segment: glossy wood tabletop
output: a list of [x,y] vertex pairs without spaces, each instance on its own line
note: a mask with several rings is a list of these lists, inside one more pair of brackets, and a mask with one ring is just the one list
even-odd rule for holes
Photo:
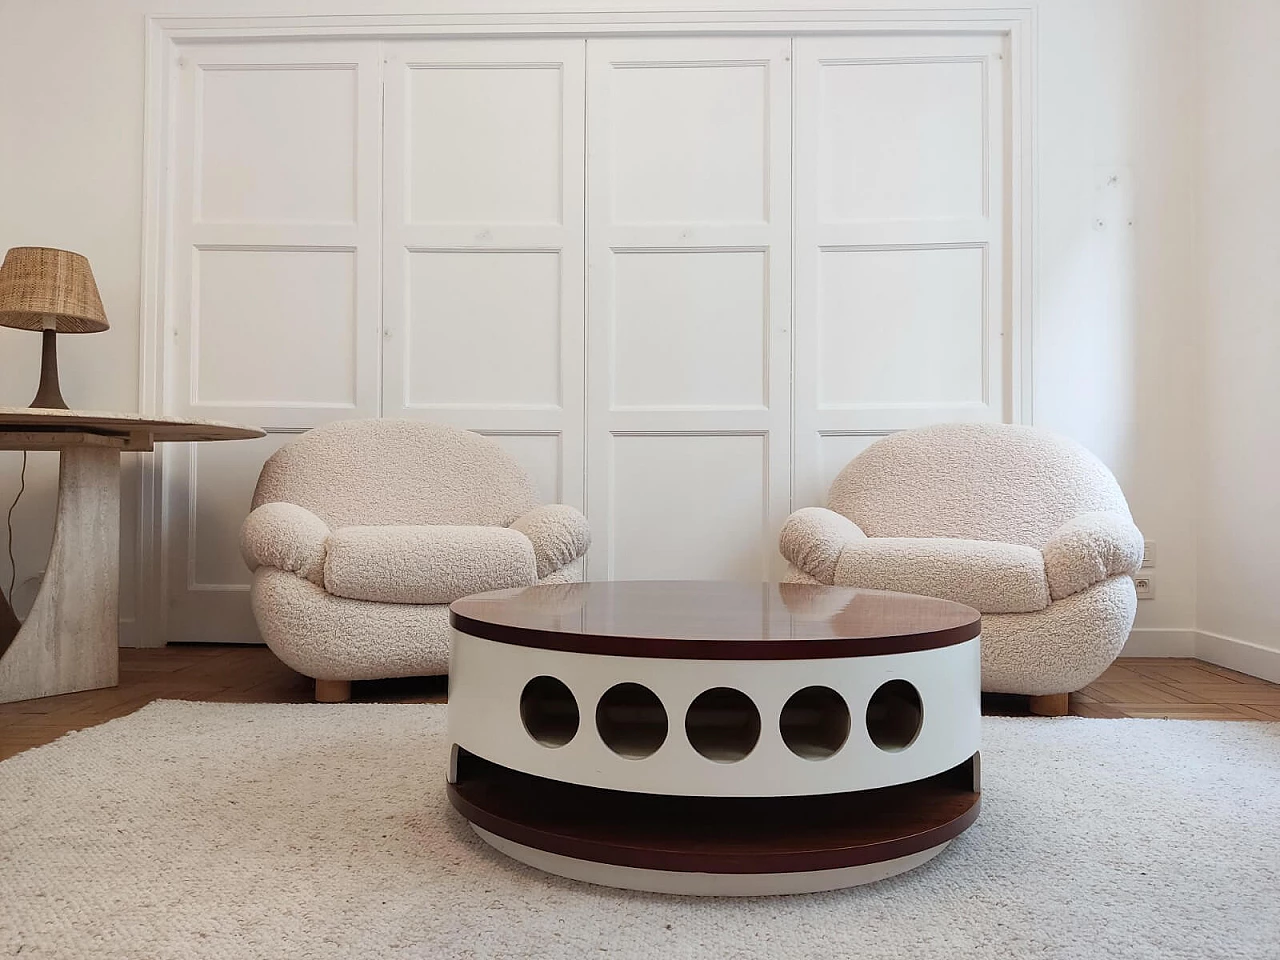
[[930,649],[965,642],[980,633],[980,613],[969,607],[945,600],[878,591],[799,584],[693,581],[617,581],[544,585],[491,592],[458,600],[451,605],[451,620],[456,629],[473,636],[516,645],[589,653],[684,659],[789,659],[864,656]]

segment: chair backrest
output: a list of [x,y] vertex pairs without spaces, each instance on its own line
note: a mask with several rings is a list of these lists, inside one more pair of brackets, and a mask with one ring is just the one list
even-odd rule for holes
[[404,419],[341,420],[309,431],[271,456],[263,467],[253,498],[253,507],[276,500],[294,503],[309,509],[334,528],[353,525],[419,525],[442,524],[505,526],[539,502],[532,480],[516,460],[491,439],[458,428]]
[[879,440],[855,457],[833,481],[828,506],[857,523],[869,536],[962,538],[1022,544],[1040,548],[1063,522],[1087,511],[1110,511],[1129,517],[1127,502],[1114,476],[1098,458],[1075,441],[1036,428],[999,424],[943,424],[894,434]]

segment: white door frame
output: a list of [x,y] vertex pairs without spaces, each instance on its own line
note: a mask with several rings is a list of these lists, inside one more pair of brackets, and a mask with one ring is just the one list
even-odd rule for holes
[[[447,0],[433,13],[400,15],[300,16],[146,16],[145,27],[143,242],[139,342],[139,411],[158,415],[167,409],[172,371],[173,315],[172,265],[166,258],[172,231],[174,129],[171,120],[177,88],[176,69],[184,43],[252,39],[297,40],[443,38],[735,35],[816,35],[898,33],[985,33],[1007,36],[1010,56],[1008,239],[1006,245],[1011,346],[1010,408],[1019,422],[1032,422],[1032,337],[1035,296],[1034,168],[1035,6],[917,10],[901,0],[882,0],[879,9],[850,9],[850,4],[816,0],[789,8],[777,0],[543,0],[536,14],[518,0],[476,0],[460,12]],[[165,452],[141,454],[135,583],[137,619],[128,633],[138,646],[164,645],[167,559],[163,554]]]

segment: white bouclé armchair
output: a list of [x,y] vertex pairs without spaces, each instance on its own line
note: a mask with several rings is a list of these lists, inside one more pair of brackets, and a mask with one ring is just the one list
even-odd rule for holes
[[833,483],[826,508],[810,507],[795,512],[781,529],[780,550],[791,566],[788,579],[930,595],[966,603],[983,613],[982,668],[984,691],[1031,695],[1033,711],[1053,715],[1066,712],[1068,694],[1094,681],[1119,653],[1137,612],[1133,575],[1142,566],[1143,542],[1118,483],[1104,464],[1078,443],[1035,428],[997,424],[948,424],[901,432],[876,441],[846,466]]
[[252,606],[262,637],[284,663],[316,681],[317,700],[348,700],[352,680],[447,673],[450,644],[448,604],[465,595],[492,589],[581,580],[590,536],[585,516],[568,505],[540,505],[532,482],[520,465],[493,440],[464,430],[417,421],[384,419],[342,421],[309,431],[273,455],[264,465],[241,536],[242,554],[253,573]]

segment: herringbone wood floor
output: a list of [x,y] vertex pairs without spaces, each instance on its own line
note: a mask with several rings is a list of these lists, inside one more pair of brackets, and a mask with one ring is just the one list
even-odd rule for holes
[[[121,649],[120,684],[114,688],[0,705],[0,760],[51,741],[67,733],[123,716],[158,698],[226,702],[307,702],[312,699],[313,683],[281,664],[264,646],[173,645],[162,649]],[[1071,714],[1087,717],[1280,720],[1280,686],[1200,661],[1181,659],[1125,659],[1112,666],[1098,681],[1071,697]],[[444,677],[359,683],[354,686],[354,700],[385,702],[444,702],[446,689]],[[1026,698],[991,696],[984,698],[984,711],[993,714],[1026,714]]]

